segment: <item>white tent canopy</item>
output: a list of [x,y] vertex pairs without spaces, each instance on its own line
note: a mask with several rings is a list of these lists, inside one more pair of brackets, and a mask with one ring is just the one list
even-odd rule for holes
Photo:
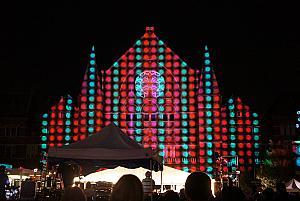
[[[120,177],[126,174],[131,174],[135,175],[141,180],[145,178],[145,173],[150,170],[140,167],[141,168],[130,169],[118,166],[119,167],[117,167],[113,169],[108,169],[93,173],[90,174],[80,179],[81,182],[92,182],[103,181],[115,183],[119,180]],[[152,171],[152,177],[154,180],[156,185],[170,185],[175,186],[176,184],[177,190],[178,190],[184,186],[186,179],[190,173],[179,170],[166,166],[164,166],[162,172],[156,172]],[[75,178],[75,181],[79,181],[79,179],[80,178]],[[161,175],[162,177],[162,183],[161,180]]]
[[286,183],[286,188],[287,192],[300,192],[300,182],[296,181],[298,180],[293,179],[291,180],[290,181]]

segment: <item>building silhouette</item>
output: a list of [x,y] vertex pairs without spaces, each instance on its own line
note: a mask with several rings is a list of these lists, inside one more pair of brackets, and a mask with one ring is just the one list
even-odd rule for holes
[[[227,100],[222,100],[214,70],[214,66],[211,62],[209,48],[205,46],[202,66],[192,68],[174,52],[161,40],[156,35],[153,27],[147,27],[143,36],[132,45],[110,68],[97,67],[95,48],[91,50],[89,62],[85,73],[77,103],[68,95],[64,96],[42,116],[41,127],[41,149],[43,156],[42,162],[46,165],[46,154],[49,146],[60,146],[81,140],[100,131],[103,127],[113,122],[117,125],[130,137],[145,147],[150,147],[158,152],[164,159],[164,164],[186,171],[205,171],[212,175],[215,168],[219,168],[218,156],[237,156],[237,171],[251,170],[260,163],[258,158],[260,146],[260,124],[258,114],[252,111],[248,105],[244,104],[239,97],[233,96]],[[225,163],[222,170],[226,172],[228,168]]]

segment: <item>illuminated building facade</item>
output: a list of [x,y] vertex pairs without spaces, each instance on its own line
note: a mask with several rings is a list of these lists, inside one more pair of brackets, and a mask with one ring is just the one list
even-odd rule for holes
[[123,55],[109,69],[100,71],[97,67],[95,51],[93,46],[90,56],[89,64],[85,74],[77,106],[73,105],[71,96],[62,97],[58,104],[52,107],[50,112],[43,115],[41,142],[42,153],[46,153],[48,146],[61,146],[65,144],[84,139],[88,136],[99,131],[105,126],[112,122],[119,126],[127,135],[144,146],[157,150],[164,159],[164,164],[186,171],[193,171],[200,170],[212,174],[215,166],[215,154],[238,156],[239,164],[239,170],[243,171],[246,168],[251,169],[259,163],[258,152],[260,141],[258,115],[251,112],[249,107],[243,104],[239,98],[232,97],[226,104],[222,105],[222,100],[210,58],[209,50],[205,46],[203,66],[199,70],[191,68],[161,40],[155,35],[153,27],[147,27],[144,35]]

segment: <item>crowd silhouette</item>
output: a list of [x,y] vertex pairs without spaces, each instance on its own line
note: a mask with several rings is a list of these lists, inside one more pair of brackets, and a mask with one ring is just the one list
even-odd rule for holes
[[[129,174],[122,176],[114,186],[111,194],[107,201],[300,201],[299,194],[290,194],[286,191],[285,183],[277,183],[275,191],[271,188],[267,188],[261,192],[258,192],[256,188],[252,189],[255,191],[251,194],[247,195],[242,191],[240,187],[234,186],[230,184],[221,188],[219,192],[212,193],[211,188],[211,179],[206,173],[197,171],[192,173],[187,177],[184,188],[178,193],[172,190],[168,190],[165,192],[160,194],[153,192],[150,199],[144,192],[143,184],[137,176]],[[89,194],[77,187],[67,187],[64,192],[61,198],[61,201],[87,201]]]

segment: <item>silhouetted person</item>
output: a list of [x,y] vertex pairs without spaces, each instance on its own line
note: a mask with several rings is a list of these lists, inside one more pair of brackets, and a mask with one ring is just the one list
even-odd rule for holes
[[5,188],[9,185],[9,181],[8,177],[5,172],[5,166],[0,166],[0,201],[5,201],[6,199],[6,195]]
[[212,198],[211,185],[211,180],[209,176],[206,173],[202,172],[192,172],[187,178],[185,184],[185,193],[187,201],[207,201],[211,199]]
[[86,197],[82,189],[76,186],[74,187],[69,187],[65,188],[63,194],[61,198],[61,201],[87,201],[86,198]]
[[183,188],[181,189],[180,190],[179,195],[180,201],[186,201],[185,192],[184,188]]
[[291,200],[291,196],[287,193],[285,183],[281,182],[278,182],[276,185],[275,201],[289,201]]
[[263,190],[262,194],[263,198],[263,201],[274,201],[275,192],[274,191],[272,188],[265,188],[267,189]]
[[152,172],[148,171],[145,173],[146,179],[145,177],[142,181],[144,196],[145,200],[151,200],[151,195],[152,197],[153,190],[155,186],[155,182],[151,177],[151,173]]
[[85,187],[84,192],[87,198],[87,201],[91,201],[94,194],[94,189],[93,191],[92,186],[90,182],[87,182],[86,185],[86,189]]
[[221,201],[245,201],[246,199],[246,197],[242,190],[238,187],[233,186],[231,187],[224,187],[221,192]]
[[130,174],[126,174],[128,175],[123,175],[114,186],[112,192],[110,199],[110,201],[143,201],[143,186],[139,178],[134,175]]
[[160,199],[160,195],[156,192],[154,192],[152,193],[153,201],[158,201]]
[[74,165],[70,164],[63,163],[61,164],[60,164],[58,168],[58,172],[61,173],[63,182],[64,188],[72,187],[73,183],[73,180],[75,175],[78,171],[78,167]]
[[251,195],[250,195],[248,200],[251,201],[259,201],[263,200],[262,195],[258,192],[258,188],[255,184],[254,186],[253,184],[252,189]]
[[180,201],[179,195],[175,192],[173,190],[169,190],[165,192],[162,198],[162,201]]

